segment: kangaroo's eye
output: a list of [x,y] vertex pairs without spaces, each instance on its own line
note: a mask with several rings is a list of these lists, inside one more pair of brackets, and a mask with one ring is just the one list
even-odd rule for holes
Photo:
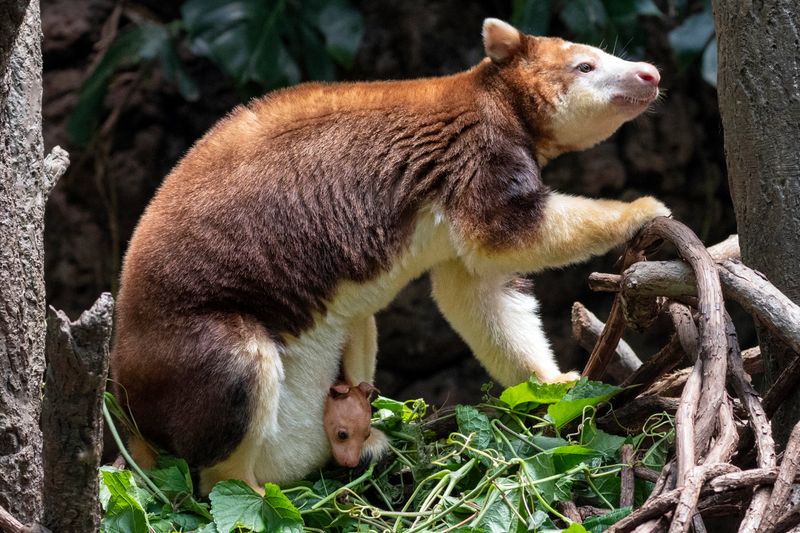
[[343,430],[339,430],[337,433],[337,439],[340,441],[345,441],[347,440],[349,436],[347,432]]
[[589,63],[581,63],[576,67],[580,72],[585,73],[592,72],[590,71],[594,70],[594,66]]

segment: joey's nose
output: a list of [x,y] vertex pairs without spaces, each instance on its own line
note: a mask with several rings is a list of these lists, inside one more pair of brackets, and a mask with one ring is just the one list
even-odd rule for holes
[[638,79],[645,83],[654,87],[657,87],[660,81],[660,75],[657,69],[653,66],[647,63],[637,63],[637,68],[636,75]]

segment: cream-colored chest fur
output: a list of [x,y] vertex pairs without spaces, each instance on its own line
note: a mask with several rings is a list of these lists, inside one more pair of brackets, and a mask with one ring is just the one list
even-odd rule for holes
[[367,283],[342,282],[323,317],[317,315],[314,327],[297,338],[290,338],[282,348],[264,338],[250,344],[250,348],[260,363],[256,406],[248,433],[240,445],[228,459],[204,472],[203,485],[209,485],[233,472],[250,471],[250,484],[261,485],[266,481],[281,483],[298,479],[324,464],[330,456],[330,448],[322,423],[324,403],[330,386],[338,375],[344,349],[350,335],[375,313],[387,305],[406,284],[434,266],[455,256],[450,227],[443,217],[432,209],[425,209],[419,216],[408,247],[390,269]]

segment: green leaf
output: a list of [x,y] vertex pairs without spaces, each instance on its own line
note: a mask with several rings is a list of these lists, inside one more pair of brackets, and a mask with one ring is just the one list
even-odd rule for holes
[[106,504],[105,513],[101,523],[101,531],[108,533],[147,533],[149,525],[144,508],[147,503],[141,499],[141,493],[137,491],[136,484],[130,471],[124,470],[118,470],[112,467],[101,467],[100,472],[102,485],[106,487],[109,496]]
[[523,383],[507,388],[501,394],[499,399],[508,405],[512,409],[522,404],[533,403],[533,407],[542,404],[548,404],[560,401],[571,387],[574,383],[563,383],[543,384],[533,379]]
[[551,453],[553,457],[553,462],[556,473],[563,473],[592,458],[597,456],[598,452],[587,447],[576,445],[568,445],[551,450],[545,453]]
[[456,406],[456,415],[459,431],[465,435],[475,434],[472,440],[472,447],[483,449],[487,447],[492,441],[492,431],[488,417],[472,406],[462,405]]
[[614,457],[620,448],[625,442],[627,438],[610,434],[597,428],[593,418],[584,422],[581,434],[581,444],[590,448],[602,454],[607,457]]
[[553,437],[538,435],[534,435],[530,440],[537,446],[543,450],[548,450],[569,445],[568,441],[562,438],[558,437]]
[[625,507],[613,510],[601,516],[594,516],[586,518],[583,523],[583,527],[590,533],[601,533],[617,522],[629,515],[632,511],[632,507]]
[[209,496],[212,503],[211,513],[219,533],[229,533],[237,528],[245,528],[256,532],[295,533],[303,532],[303,523],[300,513],[275,484],[265,484],[265,493],[263,497],[254,491],[242,481],[232,480],[217,483]]
[[509,490],[501,492],[504,479],[500,478],[497,482],[489,491],[486,498],[483,503],[483,507],[486,509],[478,519],[470,525],[471,527],[481,529],[489,533],[506,533],[516,529],[518,520],[515,511],[519,507],[520,499],[519,490]]
[[717,41],[714,37],[703,52],[701,69],[702,75],[704,80],[715,88],[717,87],[717,73],[718,69],[717,58]]
[[595,406],[610,399],[623,390],[619,387],[598,382],[589,381],[584,377],[565,395],[561,401],[548,407],[548,413],[556,428],[560,428],[581,415],[586,407]]
[[236,480],[218,482],[212,490],[209,496],[212,505],[211,512],[216,526],[219,533],[229,533],[237,527],[244,527],[257,532],[266,532],[266,523],[262,511],[264,498],[254,491],[242,481]]
[[148,472],[148,475],[160,490],[171,499],[188,494],[191,495],[193,491],[193,487],[191,477],[188,466],[185,460],[176,458],[163,454],[161,454],[156,468]]
[[573,522],[570,526],[562,531],[562,533],[588,533],[584,526],[583,525],[576,522]]
[[547,35],[550,26],[550,22],[553,4],[553,0],[513,0],[511,23],[520,30],[526,33],[534,35]]
[[571,499],[571,484],[570,479],[557,483],[560,478],[553,477],[558,474],[553,460],[553,454],[548,452],[542,452],[534,456],[523,461],[523,467],[525,471],[528,482],[541,480],[547,478],[554,478],[535,483],[535,487],[545,501],[550,504],[556,501],[565,501]]

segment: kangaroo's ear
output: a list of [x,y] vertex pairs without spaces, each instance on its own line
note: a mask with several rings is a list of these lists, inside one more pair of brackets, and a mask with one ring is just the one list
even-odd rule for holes
[[332,398],[336,399],[340,398],[349,394],[351,388],[349,385],[342,383],[338,383],[331,386],[330,391],[329,391]]
[[494,18],[488,18],[484,20],[482,33],[485,51],[486,55],[494,62],[498,64],[503,64],[509,61],[522,50],[522,34],[515,28],[509,24],[501,20]]

